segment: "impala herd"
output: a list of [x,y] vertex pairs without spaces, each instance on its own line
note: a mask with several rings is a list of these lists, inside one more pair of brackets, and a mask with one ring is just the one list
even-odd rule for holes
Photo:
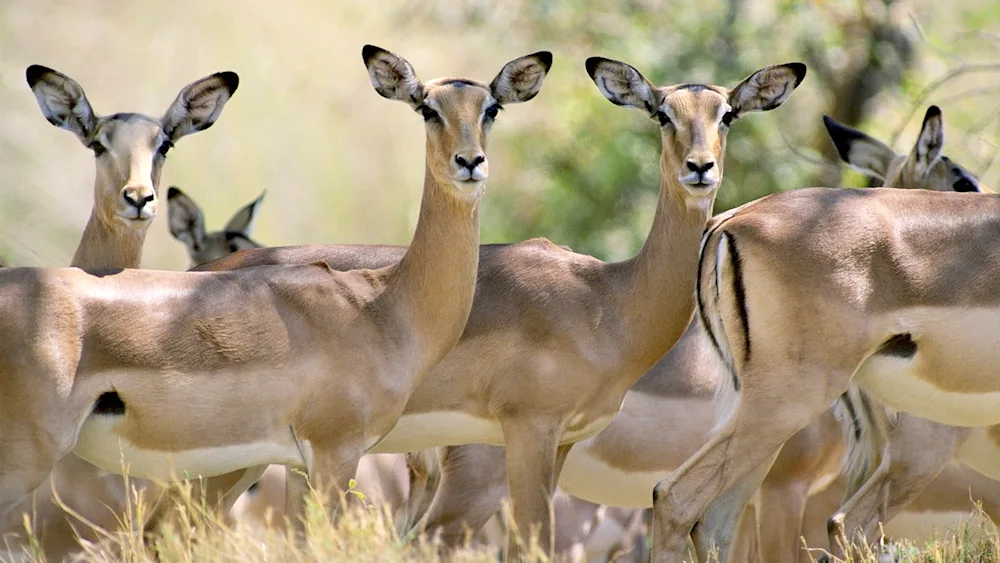
[[264,194],[240,209],[221,231],[209,232],[196,201],[174,186],[166,192],[170,233],[188,248],[192,272],[138,270],[145,234],[160,208],[160,175],[167,153],[181,137],[213,126],[240,82],[233,72],[217,73],[186,86],[160,119],[130,112],[99,117],[75,80],[36,64],[25,75],[46,120],[75,134],[96,158],[93,211],[69,268],[0,268],[0,534],[0,560],[17,556],[25,543],[24,514],[49,559],[69,558],[95,530],[78,524],[52,498],[103,529],[116,527],[130,497],[119,474],[124,470],[155,507],[142,526],[153,532],[176,507],[163,483],[173,477],[200,478],[205,501],[240,519],[270,505],[301,535],[306,492],[324,491],[332,508],[357,474],[361,487],[380,488],[404,529],[420,529],[453,547],[484,526],[509,493],[513,526],[507,557],[517,559],[528,536],[556,558],[583,560],[599,528],[617,519],[617,534],[639,535],[649,525],[653,561],[806,561],[801,536],[815,538],[806,507],[831,491],[845,499],[817,546],[840,558],[848,546],[876,540],[879,528],[919,496],[942,511],[970,512],[970,493],[993,519],[1000,514],[1000,347],[1000,203],[966,170],[941,154],[945,130],[940,109],[928,108],[918,140],[908,156],[827,117],[823,122],[843,160],[891,189],[802,189],[769,196],[714,217],[710,214],[723,178],[727,134],[746,114],[776,109],[807,75],[801,62],[762,68],[731,88],[689,83],[657,87],[629,64],[592,56],[584,67],[599,90],[613,104],[642,111],[659,126],[661,183],[653,223],[641,251],[623,262],[605,262],[538,238],[514,244],[479,245],[479,211],[490,169],[485,147],[499,111],[537,96],[553,61],[547,51],[513,59],[489,83],[460,77],[421,81],[409,61],[370,44],[361,51],[372,85],[381,96],[410,105],[426,124],[426,163],[419,219],[409,247],[324,245],[266,248],[250,237]]

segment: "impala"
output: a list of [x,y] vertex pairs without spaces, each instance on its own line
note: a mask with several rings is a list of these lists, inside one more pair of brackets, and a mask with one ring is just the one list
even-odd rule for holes
[[[950,424],[977,426],[1000,422],[996,403],[998,359],[993,343],[1000,334],[1000,286],[993,282],[1000,271],[1000,253],[993,244],[1000,229],[1000,199],[980,194],[881,189],[864,190],[811,188],[764,197],[722,216],[706,231],[698,288],[699,309],[709,335],[731,373],[721,381],[722,414],[718,430],[703,447],[654,489],[654,549],[656,561],[677,561],[683,558],[687,536],[692,533],[701,557],[714,543],[726,561],[734,521],[763,478],[784,441],[824,411],[854,383],[891,407]],[[896,172],[902,176],[959,178],[953,165],[942,159],[934,131],[940,112],[929,111],[912,163]]]
[[[525,539],[537,524],[542,549],[552,546],[549,505],[562,464],[571,445],[601,430],[619,409],[626,389],[673,345],[692,316],[699,241],[722,178],[726,138],[730,125],[749,112],[771,110],[784,102],[805,75],[805,65],[796,63],[759,70],[732,89],[696,84],[656,87],[628,64],[596,57],[587,60],[586,69],[602,94],[615,104],[638,109],[659,124],[663,146],[660,162],[662,178],[655,217],[645,245],[634,258],[609,264],[559,247],[541,238],[517,244],[485,246],[481,251],[475,303],[461,341],[416,389],[395,429],[372,449],[381,452],[410,452],[436,446],[474,443],[505,444],[514,520]],[[242,251],[208,266],[220,270],[264,264],[308,263],[321,259],[337,270],[355,268],[373,255],[368,247],[307,246]],[[432,504],[428,517],[435,521],[455,508]],[[381,247],[379,260],[393,260],[403,249]],[[445,529],[446,540],[454,540],[462,531]]]
[[[423,198],[413,242],[402,258],[383,268],[337,272],[322,263],[211,273],[21,268],[0,270],[0,394],[9,405],[0,415],[0,514],[4,514],[39,484],[55,463],[70,451],[108,471],[120,471],[122,456],[135,477],[163,479],[174,475],[207,476],[254,468],[237,488],[241,493],[270,462],[302,468],[318,490],[345,489],[362,454],[392,430],[413,388],[461,336],[474,295],[478,249],[478,210],[488,174],[484,146],[500,104],[522,102],[537,95],[552,58],[545,52],[510,61],[489,85],[463,79],[440,79],[422,84],[407,61],[382,49],[367,45],[361,52],[374,88],[384,97],[406,102],[426,120],[427,152]],[[300,478],[291,484],[290,515],[299,514],[305,482]]]
[[[877,536],[878,522],[887,522],[907,506],[942,470],[948,462],[954,459],[991,478],[1000,479],[999,447],[993,435],[997,430],[987,427],[972,428],[948,425],[921,418],[905,412],[891,414],[883,405],[874,402],[854,384],[839,403],[844,415],[848,439],[848,485],[843,505],[829,521],[831,551],[840,556],[847,541]],[[921,181],[920,188],[977,192],[983,190],[977,179],[960,166],[943,156],[922,176],[916,178],[919,168],[905,163],[886,146],[856,131],[844,128],[838,146],[841,155],[853,166],[881,179],[897,177],[896,182]],[[943,122],[939,108],[932,106],[927,113],[918,143],[927,147],[928,160],[936,158],[944,143]],[[921,152],[915,148],[907,160],[914,161]]]
[[169,228],[171,235],[186,246],[193,267],[215,260],[242,249],[257,248],[262,246],[249,238],[265,192],[236,212],[221,230],[207,233],[205,229],[204,215],[197,203],[178,188],[171,185],[167,195]]
[[[644,508],[653,506],[650,490],[708,440],[716,417],[712,398],[718,381],[726,372],[700,322],[695,318],[675,346],[628,390],[619,413],[603,431],[576,444],[567,456],[558,485],[569,493],[586,500],[611,506]],[[838,475],[844,449],[840,427],[831,410],[797,433],[784,447],[760,488],[760,496],[755,503],[762,531],[757,537],[761,562],[797,561],[800,557],[803,513],[810,493],[826,488]],[[442,485],[438,488],[436,502],[455,509],[439,515],[444,521],[427,522],[430,528],[444,525],[477,529],[499,509],[502,496],[506,493],[504,472],[491,469],[502,464],[503,451],[498,447],[480,445],[444,448]],[[924,177],[887,175],[886,170],[912,170],[918,153],[916,149],[908,156],[896,155],[891,149],[863,134],[826,118],[823,122],[845,159],[879,178],[898,178],[893,184],[900,187],[959,191],[979,184],[973,176],[957,165],[950,162]],[[943,141],[939,119],[928,119],[920,143],[941,145]],[[930,108],[930,114],[939,114],[938,108]]]
[[[140,266],[142,248],[148,228],[157,211],[160,175],[168,151],[182,136],[212,127],[238,86],[238,76],[231,72],[221,72],[196,81],[184,87],[161,119],[135,113],[120,113],[102,117],[94,112],[82,87],[68,76],[39,65],[31,65],[26,72],[26,79],[45,118],[54,125],[73,132],[84,146],[94,152],[96,168],[92,212],[70,266],[83,268],[136,268]],[[73,455],[68,455],[52,469],[52,484],[67,505],[91,521],[107,529],[118,525],[115,514],[122,507],[126,496],[121,477],[107,475]],[[60,559],[78,546],[71,518],[50,499],[52,490],[46,482],[27,500],[8,514],[0,528],[5,536],[23,531],[22,514],[31,514],[40,545],[49,558]],[[88,535],[93,531],[84,526],[80,533]]]
[[[187,248],[193,266],[198,266],[242,249],[262,247],[250,237],[264,194],[238,210],[221,231],[206,232],[203,211],[193,199],[173,185],[167,192],[169,226],[171,234]],[[412,511],[418,510],[427,487],[428,474],[420,475],[422,455],[370,454],[360,460],[356,477],[359,489],[373,505],[385,503],[404,522],[400,526],[407,529],[406,523],[413,520]],[[235,518],[247,520],[259,525],[269,524],[281,528],[284,524],[285,474],[273,465],[233,504],[232,513]]]

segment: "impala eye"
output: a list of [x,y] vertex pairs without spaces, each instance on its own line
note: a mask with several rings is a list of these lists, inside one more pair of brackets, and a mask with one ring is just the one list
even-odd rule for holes
[[659,110],[652,116],[657,119],[662,127],[663,127],[671,123],[670,119],[664,111]]
[[100,141],[94,140],[88,144],[88,148],[90,148],[94,153],[96,158],[105,153],[107,149]]
[[495,104],[486,109],[485,114],[486,118],[487,118],[491,121],[495,120],[499,112],[504,108],[499,104]]
[[439,116],[437,112],[425,104],[422,104],[414,108],[421,113],[425,121],[429,121],[439,119]]
[[170,149],[174,146],[172,142],[166,139],[160,146],[157,151],[161,156],[165,157]]
[[727,111],[722,118],[722,123],[728,128],[734,120],[738,118],[738,117],[734,111]]

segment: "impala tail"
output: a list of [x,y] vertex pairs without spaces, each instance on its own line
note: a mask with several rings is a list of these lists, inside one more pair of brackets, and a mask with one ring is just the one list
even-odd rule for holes
[[843,430],[847,447],[842,473],[848,479],[847,498],[855,492],[865,483],[882,461],[883,452],[888,440],[888,429],[892,422],[890,412],[881,404],[873,403],[864,391],[852,383],[844,394],[836,402],[834,412],[840,422]]
[[715,396],[716,408],[716,429],[721,428],[731,417],[739,401],[740,383],[738,376],[740,365],[750,359],[751,344],[745,299],[746,298],[742,264],[738,242],[734,236],[724,230],[726,219],[724,218],[710,225],[703,238],[698,272],[697,301],[700,319],[713,346],[727,368],[727,373],[719,377]]

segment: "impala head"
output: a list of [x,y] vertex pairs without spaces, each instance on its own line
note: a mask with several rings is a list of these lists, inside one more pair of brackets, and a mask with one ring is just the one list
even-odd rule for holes
[[96,164],[94,216],[110,228],[143,231],[157,212],[157,193],[162,165],[169,149],[183,136],[208,128],[217,120],[225,104],[238,87],[238,76],[231,72],[221,72],[194,82],[183,88],[161,119],[133,113],[120,113],[102,117],[95,114],[81,86],[66,75],[39,65],[31,65],[26,72],[26,78],[46,119],[54,125],[73,132],[82,144],[94,152]]
[[475,198],[482,194],[489,171],[485,152],[488,138],[493,123],[504,104],[524,102],[536,96],[552,63],[552,53],[542,51],[510,61],[489,84],[462,78],[440,78],[424,83],[417,77],[411,65],[401,57],[378,47],[366,45],[361,52],[374,88],[383,97],[405,102],[423,116],[427,132],[427,164],[429,172],[439,184],[454,185],[458,196]]
[[921,131],[913,149],[908,155],[899,155],[886,145],[864,133],[838,123],[828,116],[824,116],[824,124],[842,159],[853,168],[882,181],[883,186],[944,191],[982,191],[979,180],[967,170],[941,154],[944,142],[943,119],[940,109],[936,106],[930,106],[926,112]]
[[665,178],[674,177],[688,195],[699,198],[713,197],[723,177],[726,136],[732,123],[747,112],[772,110],[782,104],[799,84],[807,72],[804,64],[795,63],[769,67],[755,72],[732,89],[702,84],[684,84],[662,87],[655,86],[633,67],[622,62],[592,56],[586,62],[587,71],[603,95],[617,105],[635,108],[645,112],[660,125],[663,145],[662,172]]
[[240,250],[262,246],[254,241],[250,237],[259,208],[266,191],[236,212],[222,230],[206,233],[203,213],[197,204],[177,187],[171,186],[167,191],[169,228],[172,236],[184,244],[188,250],[192,263],[192,267],[213,261]]

